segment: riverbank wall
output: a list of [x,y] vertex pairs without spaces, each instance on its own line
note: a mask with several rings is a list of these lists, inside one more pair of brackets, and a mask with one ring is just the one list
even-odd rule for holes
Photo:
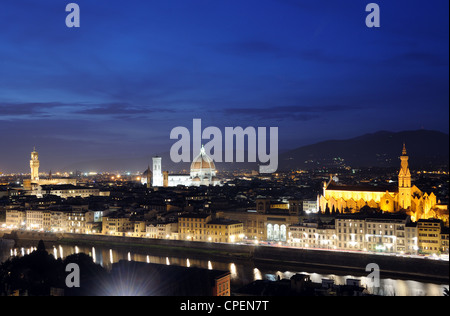
[[239,244],[223,244],[174,240],[167,240],[114,236],[55,233],[45,233],[22,231],[14,231],[4,236],[4,238],[15,240],[16,247],[32,245],[40,240],[50,247],[55,244],[98,246],[120,248],[135,252],[149,253],[153,255],[177,257],[186,257],[211,260],[216,259],[247,261],[255,265],[264,266],[277,270],[307,271],[312,269],[317,272],[330,273],[338,272],[356,276],[367,276],[371,271],[366,271],[366,267],[370,264],[376,264],[380,269],[380,277],[385,278],[394,278],[427,282],[449,284],[449,262],[425,257],[421,258],[369,253],[333,251],[272,246]]

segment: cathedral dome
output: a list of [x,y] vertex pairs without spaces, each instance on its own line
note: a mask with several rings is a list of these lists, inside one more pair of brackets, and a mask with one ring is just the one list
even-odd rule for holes
[[215,174],[216,171],[214,161],[207,155],[203,146],[202,147],[200,153],[193,161],[191,164],[191,175],[195,175],[197,176],[205,174]]

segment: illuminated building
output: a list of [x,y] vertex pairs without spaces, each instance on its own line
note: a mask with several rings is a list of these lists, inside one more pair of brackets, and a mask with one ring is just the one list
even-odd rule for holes
[[179,225],[178,226],[179,236],[180,240],[203,241],[207,241],[206,234],[206,225],[212,218],[212,216],[207,214],[186,214],[178,217],[178,221]]
[[417,254],[418,250],[419,250],[418,245],[418,234],[417,223],[412,222],[405,224],[405,232],[406,236],[405,238],[406,248],[405,252],[408,253],[413,254]]
[[336,249],[336,243],[337,237],[335,233],[335,227],[332,225],[320,225],[319,223],[311,222],[305,222],[296,224],[289,226],[288,233],[288,241],[291,246],[305,248]]
[[217,242],[232,243],[240,241],[243,239],[244,235],[243,223],[239,221],[229,220],[222,218],[217,218],[213,219],[211,215],[205,214],[185,214],[178,217],[178,231],[180,240],[200,241],[209,242]]
[[360,250],[374,252],[401,253],[409,253],[414,254],[417,252],[417,248],[413,246],[408,247],[408,245],[415,245],[416,236],[412,234],[407,235],[407,227],[411,221],[408,215],[400,215],[386,214],[368,216],[355,214],[356,215],[345,215],[336,217],[336,234],[338,238],[337,245],[337,249],[346,250]]
[[113,215],[109,215],[107,216],[103,216],[102,221],[102,234],[107,235],[111,235],[124,236],[125,234],[126,233],[134,230],[134,225],[130,220],[128,217],[117,216]]
[[134,237],[143,237],[145,234],[146,229],[146,225],[145,221],[133,221],[133,230],[132,232],[128,232],[127,236]]
[[65,199],[72,197],[77,197],[86,198],[92,196],[100,196],[100,190],[96,188],[83,187],[79,186],[69,185],[41,185],[35,190],[33,190],[32,195],[35,195],[39,197],[43,197],[45,195],[53,195],[58,196]]
[[232,243],[242,241],[244,236],[243,223],[238,221],[229,220],[217,218],[207,223],[206,228],[206,235],[207,241],[214,242],[219,242]]
[[303,203],[303,211],[308,214],[309,213],[317,213],[318,211],[318,199],[314,200],[305,200],[301,203]]
[[[26,229],[29,230],[44,231],[44,213],[47,213],[43,210],[27,210],[26,213]],[[46,218],[47,220],[47,215]]]
[[[151,176],[152,186],[155,187],[175,187],[179,185],[187,186],[214,185],[220,185],[220,181],[217,177],[217,172],[214,161],[207,155],[203,146],[200,151],[200,152],[191,163],[189,174],[170,174],[166,171],[162,171],[162,157],[153,157],[153,168]],[[150,170],[148,169],[141,178],[141,183],[148,185],[150,180],[148,177]]]
[[14,210],[7,210],[6,213],[6,218],[5,223],[7,228],[11,228],[16,229],[25,228],[26,226],[26,212],[22,210],[16,210],[12,209]]
[[418,244],[419,248],[422,253],[436,253],[440,251],[441,245],[441,221],[436,219],[421,219],[417,222],[418,234]]
[[411,222],[409,216],[404,214],[375,214],[371,215],[359,214],[350,214],[337,216],[333,225],[322,225],[312,222],[305,222],[290,226],[288,244],[294,247],[330,249],[353,251],[362,251],[406,254],[417,254],[419,247],[418,237],[416,224]]
[[65,222],[66,226],[65,228],[65,232],[72,233],[86,234],[86,215],[87,211],[85,210],[71,210],[73,211],[65,212],[65,214],[64,214],[66,218]]
[[162,163],[162,158],[160,157],[153,157],[152,159],[153,163],[152,178],[152,186],[155,187],[161,187],[163,186],[163,182]]
[[30,179],[23,179],[23,186],[25,190],[29,190],[36,189],[36,186],[49,185],[65,185],[69,184],[72,185],[76,185],[77,183],[76,179],[64,178],[52,178],[51,173],[47,179],[41,179],[39,176],[39,168],[40,166],[39,155],[35,148],[31,154],[31,158],[30,163],[31,174]]
[[153,223],[146,225],[146,232],[145,237],[155,239],[178,239],[178,223],[176,222],[171,222],[169,223]]
[[72,207],[72,209],[68,211],[61,211],[44,209],[18,210],[6,210],[6,227],[14,229],[24,229],[36,231],[78,233],[80,234],[91,233],[96,229],[97,223],[95,219],[95,212],[79,207]]
[[283,242],[287,241],[288,227],[298,223],[298,216],[300,209],[301,202],[293,199],[287,203],[272,203],[271,199],[263,198],[256,199],[256,210],[249,210],[245,212],[222,211],[217,214],[218,217],[237,221],[244,223],[244,235],[247,240],[260,241],[270,241]]
[[337,249],[346,250],[364,250],[365,246],[365,220],[363,217],[351,216],[344,216],[340,217],[338,216],[335,221],[335,228],[337,237],[336,244]]
[[65,231],[67,226],[66,223],[66,217],[65,212],[61,211],[50,211],[51,216],[50,219],[50,230],[54,232],[63,232]]
[[423,218],[437,217],[436,210],[437,201],[434,193],[423,193],[417,186],[412,186],[411,179],[411,175],[408,164],[408,158],[405,145],[404,144],[401,157],[401,167],[398,176],[398,186],[394,188],[392,187],[378,187],[372,186],[368,187],[339,185],[331,179],[324,183],[322,196],[320,196],[319,201],[320,209],[324,212],[327,208],[330,210],[334,209],[343,212],[347,210],[352,213],[358,212],[362,207],[366,206],[379,209],[385,212],[396,212],[402,210],[406,210],[411,217],[413,221]]
[[410,216],[403,214],[375,214],[371,215],[359,214],[350,214],[337,216],[333,225],[329,224],[326,225],[315,222],[305,222],[290,226],[288,232],[289,236],[288,240],[288,244],[294,247],[330,249],[353,251],[362,251],[407,254],[417,254],[419,249],[417,229],[417,225],[410,221]]
[[191,164],[190,177],[192,181],[192,185],[196,186],[203,185],[214,185],[218,184],[218,180],[216,176],[216,170],[214,162],[206,153],[203,145],[200,152]]
[[[399,218],[367,218],[365,222],[366,226],[366,232],[365,236],[366,240],[365,247],[368,251],[385,251],[391,253],[407,253],[406,230],[406,226],[408,223],[408,218],[405,216],[399,216]],[[409,243],[414,242],[414,237],[409,237]],[[416,253],[414,247],[410,253]]]
[[448,227],[444,227],[441,229],[440,238],[440,249],[441,253],[449,254],[449,227],[447,226]]
[[38,153],[35,148],[31,154],[30,166],[31,170],[31,182],[33,183],[37,183],[39,180],[39,167],[40,165],[38,157]]

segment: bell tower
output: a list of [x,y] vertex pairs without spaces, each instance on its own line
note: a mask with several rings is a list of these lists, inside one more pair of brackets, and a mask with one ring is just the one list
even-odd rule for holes
[[31,154],[30,166],[31,170],[31,183],[39,181],[39,167],[40,163],[39,162],[39,158],[38,153],[35,148]]
[[153,173],[152,186],[155,187],[162,187],[163,185],[162,162],[161,164],[161,162],[162,158],[158,156],[152,158],[153,162]]
[[401,168],[398,175],[398,184],[399,188],[398,197],[398,204],[400,208],[407,209],[411,206],[411,175],[408,164],[408,158],[405,144],[403,144],[402,156],[400,156],[401,164]]

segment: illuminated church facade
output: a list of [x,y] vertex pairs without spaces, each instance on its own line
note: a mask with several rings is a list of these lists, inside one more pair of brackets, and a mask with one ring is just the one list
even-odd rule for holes
[[405,210],[412,220],[416,221],[423,218],[426,219],[436,217],[435,208],[437,204],[437,199],[434,193],[424,193],[416,186],[412,184],[408,161],[409,158],[404,144],[402,154],[400,157],[401,163],[400,169],[398,175],[398,186],[394,188],[385,188],[338,185],[331,177],[328,182],[324,182],[323,189],[323,194],[319,198],[319,205],[322,212],[328,209],[342,212],[347,211],[354,213],[360,211],[364,206],[379,209],[385,212],[396,212],[401,210]]
[[212,186],[221,185],[221,181],[217,178],[217,171],[213,159],[207,155],[203,146],[200,151],[200,152],[191,163],[189,174],[170,174],[166,171],[162,171],[162,157],[153,157],[152,161],[153,165],[152,171],[149,166],[141,178],[141,182],[149,187],[175,187],[179,185],[188,186],[199,186],[203,185],[208,186]]

